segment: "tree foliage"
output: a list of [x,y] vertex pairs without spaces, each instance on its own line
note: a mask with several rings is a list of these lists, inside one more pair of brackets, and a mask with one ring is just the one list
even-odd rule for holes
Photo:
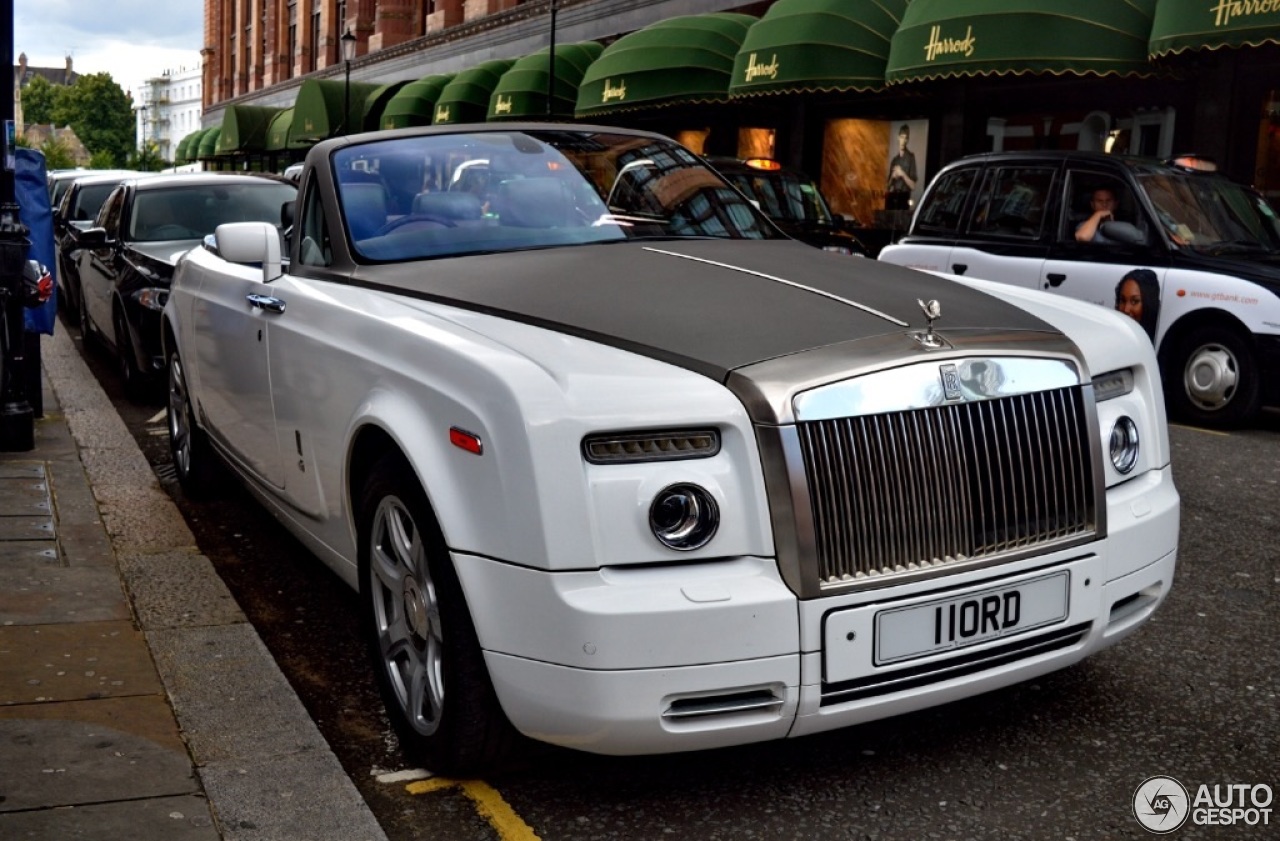
[[54,115],[60,123],[70,125],[96,160],[101,155],[109,155],[111,160],[107,167],[117,166],[125,160],[134,147],[135,123],[130,99],[107,72],[80,76],[72,86],[61,89]]
[[144,140],[140,148],[130,154],[127,164],[128,168],[138,171],[147,172],[160,171],[169,165],[161,154],[158,144],[152,140]]
[[28,124],[53,124],[58,92],[61,86],[55,86],[42,76],[34,76],[22,90],[21,97],[23,116],[24,122]]
[[21,92],[24,123],[70,126],[92,156],[95,167],[116,167],[126,160],[134,148],[135,124],[131,101],[109,73],[80,75],[73,85],[67,86],[53,85],[39,75],[31,79]]
[[41,144],[39,150],[44,156],[47,170],[64,169],[74,168],[76,164],[71,151],[61,140],[51,137]]

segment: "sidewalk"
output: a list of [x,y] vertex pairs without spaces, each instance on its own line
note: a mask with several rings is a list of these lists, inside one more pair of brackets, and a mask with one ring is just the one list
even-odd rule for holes
[[0,839],[187,841],[294,839],[298,841],[384,841],[386,837],[279,669],[208,561],[64,329],[42,338],[44,418],[37,421],[32,452],[0,454]]

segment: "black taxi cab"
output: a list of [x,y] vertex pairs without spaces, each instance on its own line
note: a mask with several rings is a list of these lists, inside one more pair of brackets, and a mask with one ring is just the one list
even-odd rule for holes
[[881,251],[878,258],[895,264],[1035,288],[1118,309],[1140,322],[1157,347],[1168,405],[1175,415],[1194,423],[1227,427],[1249,421],[1263,405],[1280,404],[1280,216],[1261,194],[1222,176],[1211,162],[1190,155],[1164,161],[1088,152],[1002,152],[965,157],[943,168],[928,187],[905,238]]

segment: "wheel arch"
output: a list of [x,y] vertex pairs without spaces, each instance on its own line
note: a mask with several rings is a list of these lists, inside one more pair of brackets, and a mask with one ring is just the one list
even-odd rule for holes
[[366,423],[360,427],[352,438],[347,457],[346,483],[343,491],[346,496],[346,507],[350,517],[352,534],[359,540],[360,521],[358,507],[362,489],[373,473],[375,466],[387,455],[395,456],[413,477],[423,494],[433,530],[444,546],[447,547],[437,507],[433,499],[428,481],[420,475],[408,453],[390,432],[378,424]]
[[1166,371],[1168,365],[1172,364],[1180,346],[1187,336],[1200,328],[1213,326],[1229,330],[1242,338],[1256,354],[1257,349],[1252,332],[1237,316],[1226,310],[1215,308],[1199,308],[1186,313],[1169,326],[1161,337],[1158,352],[1158,359],[1162,373]]

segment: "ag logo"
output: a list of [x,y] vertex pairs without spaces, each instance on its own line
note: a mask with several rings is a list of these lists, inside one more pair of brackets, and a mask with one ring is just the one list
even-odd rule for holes
[[1180,828],[1185,822],[1190,812],[1190,804],[1188,794],[1184,786],[1175,779],[1165,776],[1153,776],[1144,781],[1135,791],[1133,799],[1133,811],[1136,818],[1143,827],[1154,834],[1167,834]]

